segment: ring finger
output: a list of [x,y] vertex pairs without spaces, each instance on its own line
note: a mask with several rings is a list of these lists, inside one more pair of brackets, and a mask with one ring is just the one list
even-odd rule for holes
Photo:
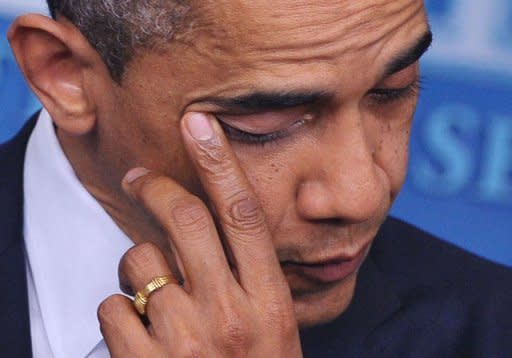
[[119,269],[119,273],[121,285],[130,286],[134,293],[141,292],[154,279],[158,277],[165,277],[170,280],[162,287],[154,289],[147,296],[147,303],[144,305],[146,314],[154,329],[158,331],[162,329],[162,324],[165,318],[162,311],[168,306],[175,306],[177,301],[181,304],[190,300],[189,297],[172,274],[163,254],[156,246],[150,243],[145,243],[132,247],[123,257],[120,262]]

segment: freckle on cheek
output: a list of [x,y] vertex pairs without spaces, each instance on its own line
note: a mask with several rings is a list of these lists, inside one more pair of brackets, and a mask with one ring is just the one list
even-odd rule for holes
[[383,145],[384,139],[381,138],[379,142],[377,150],[379,151],[377,152],[381,152],[383,148]]
[[141,142],[145,145],[146,145],[150,142],[148,137],[144,135],[144,136],[141,137]]

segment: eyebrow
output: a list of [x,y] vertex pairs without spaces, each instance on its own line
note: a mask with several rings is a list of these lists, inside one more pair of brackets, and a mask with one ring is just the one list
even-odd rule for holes
[[384,78],[391,75],[396,73],[408,67],[418,61],[427,51],[430,47],[432,43],[433,39],[433,35],[430,29],[415,43],[415,45],[397,56],[387,65],[384,74]]
[[[316,105],[330,101],[335,98],[335,94],[324,91],[308,91],[302,92],[272,91],[268,92],[262,91],[256,91],[251,93],[233,97],[208,97],[200,99],[202,103],[215,105],[223,110],[244,113],[254,113],[271,110],[277,111],[302,106],[311,106]],[[415,44],[413,47],[400,54],[389,63],[384,73],[384,78],[406,68],[419,60],[431,45],[433,38],[432,32],[428,30]]]
[[282,110],[301,106],[312,105],[329,100],[334,96],[326,92],[318,91],[296,92],[262,92],[258,91],[244,95],[228,98],[206,98],[201,102],[215,105],[223,109],[250,113],[265,110]]

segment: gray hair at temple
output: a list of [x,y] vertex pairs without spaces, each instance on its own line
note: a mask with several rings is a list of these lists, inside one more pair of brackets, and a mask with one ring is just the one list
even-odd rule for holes
[[190,0],[47,0],[52,17],[64,16],[72,22],[83,34],[102,57],[109,70],[112,77],[115,81],[120,82],[126,65],[133,57],[137,49],[154,47],[159,41],[169,41],[185,30],[190,24],[188,19],[191,8]]

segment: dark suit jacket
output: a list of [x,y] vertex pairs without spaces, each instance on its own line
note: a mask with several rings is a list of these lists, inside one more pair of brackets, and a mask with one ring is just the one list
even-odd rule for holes
[[[478,258],[395,219],[388,219],[379,232],[369,256],[360,271],[354,299],[346,312],[332,323],[302,331],[301,335],[305,356],[314,357],[512,357],[512,274],[510,270]],[[0,357],[30,357],[31,347],[22,231],[23,205],[23,163],[27,141],[35,122],[33,118],[15,139],[0,147],[0,290]]]

